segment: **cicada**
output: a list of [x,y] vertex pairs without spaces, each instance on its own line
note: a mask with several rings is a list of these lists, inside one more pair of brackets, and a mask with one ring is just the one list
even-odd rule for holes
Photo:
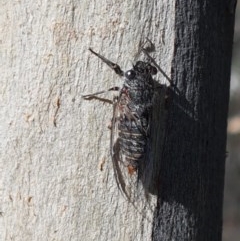
[[[135,177],[135,181],[138,182],[145,171],[146,166],[147,166],[150,141],[151,137],[151,130],[152,112],[154,89],[154,81],[152,76],[157,73],[157,68],[148,62],[138,61],[132,66],[132,68],[124,72],[118,64],[112,62],[91,49],[88,49],[110,67],[119,76],[124,79],[122,87],[113,87],[106,91],[117,91],[117,95],[113,99],[113,114],[111,122],[111,134],[110,149],[114,172],[114,175],[119,189],[129,198],[128,185]],[[95,93],[82,96],[85,99],[91,99],[106,92],[105,90]]]

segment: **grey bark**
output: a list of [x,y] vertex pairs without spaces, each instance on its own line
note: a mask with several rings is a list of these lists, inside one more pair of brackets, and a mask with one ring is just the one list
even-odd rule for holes
[[[226,115],[227,111],[233,16],[228,11],[224,1],[215,5],[216,9],[203,7],[195,2],[181,10],[181,1],[130,1],[49,1],[41,2],[24,0],[2,2],[0,18],[1,34],[1,97],[0,120],[1,155],[0,164],[1,171],[0,240],[159,240],[195,240],[205,230],[211,238],[214,232],[220,238],[223,177],[224,171]],[[139,44],[147,37],[154,42],[156,50],[152,55],[167,75],[171,77],[176,86],[172,91],[167,132],[166,144],[161,162],[162,171],[160,177],[159,196],[152,195],[152,206],[143,213],[141,207],[145,205],[144,200],[140,200],[137,209],[127,202],[118,190],[114,179],[109,152],[109,142],[110,134],[107,128],[107,123],[111,118],[112,106],[95,101],[89,102],[81,100],[81,95],[109,88],[120,84],[114,73],[88,52],[88,46],[119,64],[124,69],[131,68],[131,63],[139,49]],[[166,82],[166,78],[160,74],[155,78],[161,83]],[[208,21],[203,17],[211,15],[215,16],[214,21]],[[185,38],[179,39],[182,31],[186,32]],[[195,17],[194,7],[201,9]],[[158,199],[158,206],[153,202]]]
[[[22,1],[2,1],[0,18],[1,40],[1,54],[0,58],[1,70],[0,86],[1,94],[0,123],[1,153],[0,165],[1,169],[0,210],[3,214],[0,218],[0,240],[105,240],[150,240],[152,229],[152,209],[145,215],[128,203],[118,190],[113,175],[109,151],[110,133],[106,126],[111,118],[112,106],[95,101],[88,102],[81,99],[81,95],[109,88],[121,84],[121,80],[106,66],[88,51],[89,46],[117,63],[125,70],[131,67],[140,43],[147,37],[153,41],[156,47],[155,58],[160,52],[162,69],[169,75],[173,49],[174,3],[170,4],[166,1],[74,1],[34,1],[24,0]],[[157,80],[165,81],[160,74]],[[105,97],[111,98],[110,94]]]

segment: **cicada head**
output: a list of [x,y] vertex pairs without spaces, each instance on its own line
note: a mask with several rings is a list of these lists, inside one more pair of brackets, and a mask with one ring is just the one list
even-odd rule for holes
[[128,86],[133,87],[140,87],[144,88],[144,84],[148,81],[152,81],[152,77],[151,76],[156,74],[157,73],[157,69],[149,63],[144,62],[140,61],[137,61],[133,68],[125,72],[125,81]]

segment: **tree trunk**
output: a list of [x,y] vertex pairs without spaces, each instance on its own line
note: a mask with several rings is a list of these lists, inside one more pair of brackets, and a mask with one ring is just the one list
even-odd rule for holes
[[[153,240],[219,240],[221,236],[221,217],[226,135],[226,125],[234,12],[225,2],[209,1],[199,2],[183,5],[182,1],[140,1],[136,2],[122,1],[78,1],[36,2],[25,0],[3,3],[0,14],[1,44],[1,106],[0,110],[1,126],[1,157],[0,162],[1,174],[0,239],[6,240]],[[155,45],[155,52],[151,54],[164,71],[166,76],[170,76],[174,84],[171,90],[166,140],[161,161],[161,171],[159,179],[159,194],[151,193],[151,207],[145,209],[148,201],[140,199],[137,207],[128,202],[118,190],[113,175],[109,151],[110,133],[107,129],[107,123],[111,118],[113,106],[96,101],[84,101],[80,95],[106,89],[121,84],[114,73],[99,60],[90,54],[89,47],[117,63],[125,70],[129,69],[139,49],[139,45],[147,36]],[[166,82],[166,78],[159,74],[155,79],[162,83]]]
[[168,121],[166,129],[166,138],[161,169],[158,203],[153,234],[153,240],[221,240],[222,230],[222,216],[224,177],[226,150],[226,134],[229,94],[231,59],[233,37],[235,4],[227,1],[197,1],[189,2],[180,0],[176,2],[174,56],[172,63],[172,69],[171,78],[174,84],[172,91],[172,104],[169,110]]

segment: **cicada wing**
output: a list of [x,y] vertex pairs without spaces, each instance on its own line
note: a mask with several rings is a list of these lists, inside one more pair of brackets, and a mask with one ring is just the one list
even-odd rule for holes
[[110,149],[113,166],[114,175],[118,189],[128,198],[128,195],[126,189],[126,178],[123,172],[122,162],[120,154],[121,153],[118,132],[118,121],[120,117],[119,106],[119,101],[117,97],[115,97],[113,101],[113,114],[111,126],[111,130]]

